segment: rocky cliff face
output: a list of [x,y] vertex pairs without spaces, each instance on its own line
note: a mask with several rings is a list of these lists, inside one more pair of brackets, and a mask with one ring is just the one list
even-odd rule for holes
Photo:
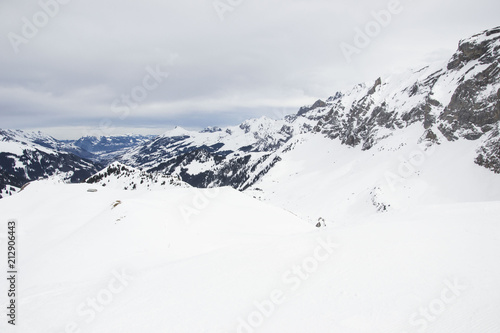
[[415,123],[421,123],[423,138],[435,142],[442,140],[454,141],[463,138],[469,140],[477,140],[485,136],[489,137],[478,151],[481,155],[477,162],[497,172],[498,168],[494,166],[500,155],[499,151],[493,148],[498,142],[494,131],[500,119],[500,28],[495,28],[460,41],[458,49],[447,64],[440,66],[430,66],[414,72],[410,72],[401,78],[377,79],[373,85],[359,85],[348,91],[340,92],[327,100],[326,106],[316,112],[324,114],[315,127],[315,131],[350,146],[362,145],[363,149],[367,150],[395,130],[404,128]]
[[488,134],[487,138],[478,150],[478,155],[475,161],[477,164],[487,168],[495,172],[496,173],[500,174],[500,132],[498,122],[494,129]]
[[485,32],[460,42],[458,51],[447,65],[447,69],[451,72],[460,72],[467,68],[465,75],[461,76],[450,102],[443,111],[440,118],[443,122],[440,128],[449,140],[454,140],[461,136],[474,140],[491,131],[496,123],[500,120],[500,68],[499,64],[500,44],[500,27]]

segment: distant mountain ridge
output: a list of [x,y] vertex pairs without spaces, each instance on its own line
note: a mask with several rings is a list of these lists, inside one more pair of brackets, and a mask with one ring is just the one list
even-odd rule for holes
[[[107,164],[116,161],[146,172],[170,175],[196,187],[230,186],[240,190],[248,189],[255,185],[291,151],[298,145],[317,135],[366,152],[385,149],[383,143],[395,135],[411,131],[411,136],[416,135],[415,142],[436,145],[463,140],[474,142],[476,155],[472,162],[500,174],[500,26],[472,36],[459,42],[458,49],[447,62],[433,65],[365,83],[337,92],[325,100],[318,100],[314,104],[300,108],[297,113],[275,120],[265,117],[247,120],[239,125],[224,128],[213,127],[197,132],[178,127],[159,136],[86,137],[73,141],[59,141],[39,134],[25,134],[26,140],[53,150],[71,152],[79,156]],[[16,135],[24,136],[19,130]]]
[[[66,140],[65,143],[70,145],[70,147],[76,147],[84,151],[89,153],[90,157],[87,157],[95,161],[106,163],[114,160],[116,156],[122,153],[126,150],[130,148],[147,142],[156,137],[155,135],[132,135],[105,136],[98,137],[94,136],[88,136],[82,137],[76,140]],[[75,154],[78,154],[77,149]]]
[[19,191],[22,186],[31,181],[51,177],[57,177],[64,181],[77,183],[81,182],[99,170],[99,165],[68,152],[62,150],[63,143],[51,137],[38,132],[33,133],[20,131],[4,130],[0,130],[0,197],[13,194]]

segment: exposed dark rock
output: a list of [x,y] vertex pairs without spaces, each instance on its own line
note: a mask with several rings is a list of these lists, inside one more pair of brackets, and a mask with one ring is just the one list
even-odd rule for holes
[[219,127],[216,126],[212,127],[208,127],[204,129],[201,131],[199,132],[202,133],[213,133],[222,131],[223,130]]
[[497,128],[497,130],[491,132],[489,139],[478,151],[478,155],[475,161],[477,164],[487,168],[495,172],[500,174],[500,134]]
[[368,95],[373,95],[375,92],[377,87],[381,85],[382,82],[380,76],[375,82],[372,88],[368,91]]
[[433,142],[437,142],[438,140],[438,138],[436,134],[430,129],[428,129],[425,134],[425,140]]
[[412,97],[416,95],[419,91],[419,87],[418,83],[415,83],[412,87],[409,93],[409,96]]
[[[453,70],[461,68],[464,64],[464,63],[475,60],[485,57],[484,61],[491,61],[492,59],[488,53],[492,45],[492,40],[500,39],[500,28],[495,28],[480,34],[476,35],[471,38],[466,40],[459,43],[458,52],[454,54],[447,66],[448,70]],[[474,42],[474,39],[481,36],[483,34],[489,37],[494,35],[498,35],[493,38],[484,40],[480,43]]]
[[[500,80],[500,70],[497,63],[494,63],[485,70],[479,73],[473,78],[462,83],[458,86],[453,95],[450,102],[439,118],[450,125],[445,132],[456,132],[460,129],[468,130],[470,133],[465,136],[468,139],[478,139],[483,133],[478,131],[476,128],[494,124],[500,120],[500,111],[498,94],[494,94],[485,97],[484,94],[488,86]],[[451,133],[446,133],[446,137],[457,137]]]
[[304,107],[300,108],[297,114],[297,116],[301,116],[308,112],[317,108],[324,107],[328,106],[327,105],[326,103],[321,100],[317,100],[311,107]]

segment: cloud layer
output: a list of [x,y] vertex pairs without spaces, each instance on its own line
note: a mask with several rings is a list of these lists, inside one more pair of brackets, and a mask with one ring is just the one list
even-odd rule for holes
[[[351,85],[432,61],[447,59],[455,49],[459,39],[498,25],[499,2],[494,0],[460,1],[363,0],[359,2],[315,0],[232,0],[148,1],[43,0],[22,2],[4,1],[0,6],[1,33],[0,46],[0,128],[46,128],[62,137],[79,137],[83,128],[98,128],[102,122],[111,123],[121,131],[162,131],[175,125],[196,128],[212,125],[236,124],[247,118],[265,115],[274,117],[293,112],[303,104],[312,104],[316,98],[324,98]],[[356,50],[347,57],[340,45],[352,45]],[[357,35],[362,30],[369,39],[364,41]]]

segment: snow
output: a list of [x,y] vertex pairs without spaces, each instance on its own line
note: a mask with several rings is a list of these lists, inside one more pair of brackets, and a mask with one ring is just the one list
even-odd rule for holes
[[166,132],[162,135],[160,136],[165,137],[170,137],[181,136],[185,136],[185,135],[189,136],[194,132],[185,129],[179,126],[176,126],[175,128],[171,130]]
[[186,171],[190,174],[196,174],[211,170],[215,167],[215,164],[213,160],[208,161],[204,163],[195,160],[191,163],[189,165]]
[[[276,153],[282,158],[258,183],[243,193],[227,188],[195,189],[179,181],[171,186],[156,186],[157,182],[144,180],[143,171],[114,162],[111,167],[125,169],[121,176],[111,175],[96,184],[65,184],[55,179],[33,182],[19,194],[0,200],[0,220],[17,219],[19,240],[19,316],[15,332],[207,332],[215,333],[282,332],[396,333],[429,332],[479,333],[500,331],[500,291],[497,287],[500,276],[498,257],[500,249],[500,176],[473,163],[478,142],[461,140],[430,146],[420,140],[424,129],[417,123],[388,137],[367,151],[342,145],[337,141],[308,133],[296,136]],[[5,227],[0,233],[0,248],[5,249],[6,233]],[[0,321],[0,332],[14,332],[4,321]],[[320,217],[326,219],[326,228],[313,228]],[[139,185],[135,191],[122,190],[131,181]],[[0,292],[0,307],[5,308],[7,295]],[[0,279],[0,290],[6,290],[6,280]]]
[[17,142],[9,141],[0,141],[0,150],[1,152],[13,154],[18,156],[23,155],[23,150],[28,148],[21,145]]
[[23,155],[23,150],[33,151],[37,150],[49,154],[55,154],[54,150],[45,147],[40,145],[33,142],[33,140],[41,140],[51,142],[55,144],[55,140],[51,137],[45,135],[40,132],[26,132],[18,130],[15,131],[11,130],[0,130],[0,152],[10,153],[18,156]]
[[2,189],[0,189],[0,194],[3,198],[4,197],[17,194],[19,192],[20,188],[11,185],[7,185],[6,188]]
[[[19,315],[15,332],[77,332],[76,327],[83,332],[232,332],[419,332],[425,325],[428,332],[494,332],[499,329],[500,291],[497,287],[500,271],[497,255],[500,250],[499,201],[426,204],[384,214],[353,215],[349,223],[316,229],[292,214],[249,197],[230,188],[204,190],[174,187],[161,191],[126,191],[101,187],[96,193],[86,192],[94,186],[86,184],[62,184],[55,181],[40,181],[32,183],[18,195],[0,200],[1,220],[17,219],[19,246]],[[336,177],[363,167],[360,163],[344,164]],[[1,332],[14,332],[3,319],[0,323]],[[431,314],[432,321],[421,314],[422,308]],[[6,294],[0,293],[0,304],[6,304]],[[0,290],[6,290],[6,281],[1,279]],[[1,230],[0,241],[5,243],[5,230]],[[305,166],[297,165],[288,172],[298,171]]]
[[[167,187],[146,179],[142,171],[127,166],[128,175],[110,175],[97,184],[65,184],[55,178],[33,182],[19,194],[0,200],[0,221],[17,220],[19,245],[18,323],[15,330],[0,320],[0,332],[213,332],[295,332],[384,333],[439,332],[478,333],[499,331],[500,291],[497,287],[500,276],[498,257],[500,249],[500,176],[473,163],[478,142],[461,140],[430,146],[420,141],[424,129],[417,123],[386,138],[368,151],[342,145],[337,141],[308,133],[296,136],[276,153],[282,158],[256,185],[243,193],[227,188],[199,190],[179,182]],[[6,229],[0,230],[0,251],[5,258]],[[325,218],[327,227],[318,229],[313,227],[320,217]],[[131,182],[139,185],[135,191],[124,191],[123,187]],[[6,293],[0,293],[0,307],[5,308]],[[6,290],[6,279],[0,279],[0,290]],[[123,168],[122,164],[113,162],[112,167]],[[205,164],[191,165],[202,170]]]
[[[346,223],[354,216],[366,216],[374,213],[377,209],[372,203],[373,191],[378,192],[377,199],[390,206],[389,210],[404,210],[419,205],[437,204],[455,202],[467,202],[500,201],[500,177],[488,170],[474,163],[478,142],[463,140],[454,143],[443,140],[441,144],[428,148],[425,143],[418,143],[424,131],[420,124],[415,124],[402,131],[395,132],[368,151],[363,152],[360,147],[354,148],[342,145],[337,141],[317,136],[303,135],[293,150],[280,155],[282,161],[278,163],[258,182],[249,190],[249,194],[290,211],[311,223],[315,223],[319,217],[325,218],[327,222]],[[255,187],[264,191],[254,191]]]

